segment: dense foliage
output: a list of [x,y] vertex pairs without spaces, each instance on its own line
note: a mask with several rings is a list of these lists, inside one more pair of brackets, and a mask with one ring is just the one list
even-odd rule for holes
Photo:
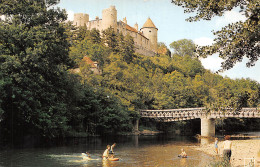
[[0,21],[0,58],[1,80],[3,81],[1,94],[3,93],[1,108],[2,112],[1,133],[10,138],[19,138],[30,133],[43,135],[54,136],[63,132],[68,128],[66,114],[70,110],[67,102],[69,95],[70,88],[67,86],[72,84],[68,79],[66,69],[70,64],[68,42],[66,38],[64,25],[62,23],[66,18],[65,12],[58,9],[47,9],[48,6],[56,4],[56,1],[10,1],[5,0],[0,2],[0,12],[5,15],[5,21]]
[[[78,61],[82,60],[85,55],[96,61],[104,62],[101,67],[102,71],[102,75],[97,75],[92,72],[87,64],[81,63],[80,69],[82,69],[79,75],[83,78],[84,82],[92,84],[93,87],[100,87],[119,98],[121,103],[127,107],[132,117],[138,116],[137,110],[142,109],[162,109],[177,108],[200,107],[206,106],[211,109],[219,109],[227,107],[233,107],[236,109],[243,107],[255,107],[259,106],[259,84],[249,79],[242,79],[232,80],[213,73],[203,68],[202,64],[194,55],[194,43],[190,40],[183,39],[172,43],[172,47],[178,50],[171,57],[164,52],[153,57],[149,57],[136,54],[131,54],[131,61],[127,61],[125,54],[121,53],[128,47],[132,48],[132,44],[128,42],[127,46],[122,45],[130,36],[124,37],[120,34],[115,34],[109,29],[105,31],[110,33],[110,35],[102,38],[103,40],[98,44],[100,48],[103,48],[102,55],[99,59],[90,50],[84,48],[92,48],[98,43],[91,42],[91,35],[72,47],[71,50],[77,52],[70,52],[71,59],[79,58]],[[104,42],[109,40],[114,42],[106,48]],[[157,45],[163,47],[162,42]],[[80,47],[87,43],[88,46]]]
[[[69,70],[72,65],[77,63],[69,58],[69,51],[71,32],[69,29],[70,25],[65,25],[66,15],[65,11],[58,8],[52,8],[58,1],[53,0],[49,1],[42,0],[38,1],[25,0],[16,2],[5,0],[0,2],[0,14],[5,15],[5,20],[0,22],[0,128],[1,138],[7,139],[6,141],[14,143],[22,141],[28,136],[35,136],[51,138],[72,135],[76,135],[80,132],[84,132],[87,134],[118,133],[130,130],[129,121],[129,116],[124,107],[120,104],[116,98],[111,95],[109,99],[107,98],[108,94],[100,90],[96,91],[86,83],[81,83],[79,77],[73,74]],[[102,52],[102,48],[92,48],[96,53]],[[99,35],[95,40],[98,43]]]
[[222,64],[222,67],[224,70],[232,68],[236,63],[241,61],[246,56],[249,60],[247,64],[248,67],[253,66],[259,58],[260,54],[260,19],[260,0],[221,0],[217,1],[213,0],[203,0],[199,1],[187,0],[172,0],[172,3],[185,8],[185,12],[191,13],[195,12],[196,15],[187,19],[189,21],[197,21],[201,19],[208,20],[215,16],[222,16],[226,11],[230,11],[235,8],[240,8],[240,11],[246,18],[245,22],[241,21],[227,25],[220,30],[215,32],[216,38],[214,39],[215,43],[211,46],[200,47],[198,50],[199,55],[205,57],[211,55],[215,53],[219,53],[219,56],[225,60]]
[[[97,30],[86,31],[86,27],[76,28],[69,23],[64,23],[66,16],[65,11],[50,7],[58,2],[54,0],[48,1],[33,1],[27,0],[16,2],[16,6],[12,6],[12,1],[2,0],[0,6],[0,14],[5,15],[5,20],[0,22],[0,136],[10,142],[21,141],[28,136],[33,136],[51,138],[70,136],[100,135],[110,133],[117,134],[131,131],[132,127],[131,122],[139,117],[138,109],[158,109],[181,108],[208,106],[212,108],[231,107],[254,107],[259,106],[259,83],[248,79],[231,80],[205,70],[198,59],[194,55],[194,49],[190,40],[175,41],[173,46],[181,50],[170,56],[169,48],[162,43],[158,43],[161,53],[151,57],[135,54],[133,38],[129,35],[124,36],[116,33],[110,28],[101,33]],[[96,67],[93,61],[98,62],[98,73],[94,72]]]

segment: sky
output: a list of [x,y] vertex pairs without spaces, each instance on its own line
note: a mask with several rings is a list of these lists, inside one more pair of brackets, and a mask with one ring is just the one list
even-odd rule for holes
[[[244,16],[236,10],[234,10],[227,12],[221,17],[215,17],[209,21],[202,20],[197,22],[188,22],[184,20],[195,14],[190,14],[184,13],[184,8],[173,5],[170,0],[60,0],[59,7],[67,11],[69,20],[73,20],[74,13],[85,13],[89,14],[90,20],[94,20],[96,16],[102,17],[102,10],[108,8],[112,5],[116,7],[117,11],[117,17],[118,21],[126,17],[128,25],[132,26],[136,23],[138,24],[139,30],[143,25],[149,16],[158,29],[158,42],[164,42],[169,48],[169,44],[180,39],[190,39],[199,45],[212,45],[214,37],[212,31],[220,30],[220,29],[227,24],[242,20],[246,20]],[[246,66],[247,59],[244,59],[241,63],[237,63],[233,68],[220,74],[220,75],[234,79],[249,78],[258,81],[260,84],[260,75],[257,74],[260,72],[260,61],[258,61],[254,67],[248,68]],[[214,55],[204,59],[200,59],[204,67],[214,72],[220,69],[221,63],[223,60],[218,57],[218,55]]]

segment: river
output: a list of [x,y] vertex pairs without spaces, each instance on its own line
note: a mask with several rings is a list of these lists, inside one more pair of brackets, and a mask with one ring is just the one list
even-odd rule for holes
[[[108,167],[135,167],[156,166],[160,167],[177,166],[205,166],[213,159],[208,155],[198,151],[192,150],[189,146],[199,145],[200,143],[196,138],[187,136],[164,135],[160,134],[161,135],[149,136],[134,136],[106,137],[102,138],[98,137],[78,138],[71,139],[61,146],[50,147],[46,148],[33,148],[15,149],[0,151],[0,167],[36,167],[38,166],[43,167],[95,167],[99,166]],[[101,157],[105,149],[107,144],[112,144],[116,141],[117,145],[114,149],[115,155],[121,160],[112,162],[108,161],[102,161]],[[81,153],[87,152],[89,152],[94,160],[83,160]],[[180,152],[183,147],[188,155],[188,158],[178,158],[177,156]]]

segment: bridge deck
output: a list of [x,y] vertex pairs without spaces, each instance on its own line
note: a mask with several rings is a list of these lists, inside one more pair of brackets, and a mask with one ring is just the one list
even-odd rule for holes
[[168,122],[184,120],[196,119],[205,117],[210,118],[260,118],[260,109],[256,108],[243,108],[239,111],[234,111],[231,109],[223,109],[223,111],[210,111],[208,110],[204,107],[200,108],[187,108],[177,109],[157,110],[140,110],[141,117],[153,118],[159,121]]

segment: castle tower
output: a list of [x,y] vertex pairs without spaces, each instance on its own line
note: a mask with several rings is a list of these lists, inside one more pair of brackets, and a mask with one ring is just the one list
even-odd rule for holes
[[102,12],[102,29],[104,30],[110,27],[111,25],[112,29],[113,27],[116,32],[117,30],[117,11],[115,7],[116,6],[110,6],[110,8],[106,9],[105,8]]
[[127,23],[127,19],[125,18],[127,17],[123,18],[123,21],[126,25]]
[[143,26],[140,30],[144,35],[145,36],[149,39],[151,45],[151,49],[155,52],[157,52],[157,36],[158,28],[156,28],[156,27],[150,18],[148,18],[146,22],[145,22]]
[[75,13],[74,16],[73,25],[78,26],[76,27],[81,26],[86,26],[86,25],[89,21],[89,15],[87,14],[79,13]]

